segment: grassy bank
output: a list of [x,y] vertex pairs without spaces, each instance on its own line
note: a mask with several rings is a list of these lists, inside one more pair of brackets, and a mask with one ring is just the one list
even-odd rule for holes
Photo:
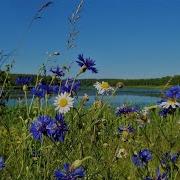
[[[5,168],[0,173],[1,179],[54,179],[54,170],[59,167],[61,170],[65,162],[73,163],[75,161],[88,157],[88,159],[79,164],[86,170],[86,179],[141,179],[147,176],[156,176],[156,170],[159,166],[162,173],[167,168],[161,162],[164,154],[168,152],[173,153],[179,152],[180,136],[179,130],[180,126],[180,112],[176,111],[173,115],[169,115],[165,118],[160,117],[158,109],[151,110],[147,117],[147,121],[135,113],[123,116],[115,116],[115,110],[107,104],[99,104],[93,105],[87,109],[84,103],[73,109],[65,116],[65,120],[68,125],[68,130],[64,142],[54,142],[46,136],[43,136],[43,142],[37,141],[31,135],[29,131],[31,124],[38,116],[42,114],[54,117],[55,115],[54,107],[49,104],[45,107],[39,107],[38,104],[34,104],[31,114],[27,115],[26,106],[18,106],[4,109],[2,118],[0,122],[0,135],[1,143],[0,154],[5,156]],[[146,166],[137,168],[132,161],[132,155],[146,148],[152,152],[152,158]],[[178,160],[174,163],[167,159],[168,166],[170,166],[169,175],[170,179],[174,179],[178,180],[180,176],[179,170],[180,164]],[[127,127],[130,123],[135,130],[131,133],[127,131],[118,132],[118,127],[122,126]]]

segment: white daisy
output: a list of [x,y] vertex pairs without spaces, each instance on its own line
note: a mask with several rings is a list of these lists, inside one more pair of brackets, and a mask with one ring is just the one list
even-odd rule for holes
[[66,93],[61,93],[61,94],[57,96],[54,102],[55,107],[56,106],[55,110],[59,111],[59,113],[64,113],[64,114],[68,112],[69,111],[72,106],[73,108],[74,98],[70,97],[70,94],[69,94],[65,92]]
[[108,93],[109,92],[114,90],[109,84],[108,82],[101,81],[103,82],[99,83],[101,82],[96,82],[94,85],[94,87],[98,90],[98,94]]
[[179,103],[174,99],[169,99],[166,101],[162,102],[159,106],[166,109],[171,108],[169,107],[175,108],[180,107],[180,103]]

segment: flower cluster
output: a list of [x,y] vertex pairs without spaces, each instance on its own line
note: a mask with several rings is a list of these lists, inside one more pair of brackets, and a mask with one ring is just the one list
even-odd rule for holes
[[56,170],[55,171],[54,175],[56,179],[57,180],[75,180],[81,178],[83,178],[85,175],[85,169],[81,166],[77,168],[75,168],[69,164],[67,163],[65,163],[64,166],[63,170],[58,169]]
[[124,105],[120,107],[117,107],[116,111],[116,115],[118,116],[122,116],[122,115],[126,116],[131,114],[138,113],[138,109],[137,108]]
[[57,85],[49,85],[45,83],[39,83],[37,86],[32,88],[31,90],[31,94],[35,96],[40,98],[44,98],[46,94],[58,94],[59,90],[59,86]]
[[32,77],[18,77],[15,81],[16,85],[29,85],[32,81]]
[[132,161],[134,164],[135,165],[138,167],[143,167],[147,165],[150,160],[152,160],[152,156],[151,152],[147,149],[142,149],[144,150],[140,150],[136,155],[135,153],[132,157]]
[[35,140],[39,140],[42,141],[43,137],[43,136],[47,136],[53,140],[54,141],[58,141],[63,142],[65,137],[66,133],[68,130],[66,123],[65,123],[63,115],[59,114],[57,114],[55,118],[56,119],[53,119],[49,116],[43,115],[45,116],[40,116],[31,124],[30,131]]

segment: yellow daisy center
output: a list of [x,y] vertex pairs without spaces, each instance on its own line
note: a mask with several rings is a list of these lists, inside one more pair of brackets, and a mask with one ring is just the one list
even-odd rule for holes
[[60,107],[64,107],[68,105],[68,102],[66,98],[61,98],[58,103]]
[[102,89],[108,89],[110,87],[108,83],[109,82],[102,82],[100,86],[101,86]]
[[167,103],[168,101],[168,104],[173,105],[177,102],[176,101],[175,99],[168,99]]

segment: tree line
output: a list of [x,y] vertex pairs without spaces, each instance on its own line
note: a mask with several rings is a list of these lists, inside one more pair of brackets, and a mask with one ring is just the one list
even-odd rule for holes
[[[169,83],[169,85],[180,85],[180,75],[177,75],[173,76],[169,76],[158,78],[140,79],[79,79],[82,87],[90,87],[97,81],[105,81],[109,82],[110,85],[115,86],[118,82],[122,82],[125,86],[163,86]],[[31,86],[34,86],[35,84],[37,75],[31,74],[10,74],[9,79],[10,83],[12,86],[16,86],[16,79],[19,77],[32,77],[32,81]],[[51,81],[52,77],[50,76],[42,76],[38,79],[43,79],[43,82],[48,83]],[[0,84],[2,86],[3,81],[1,75],[1,79]],[[56,79],[55,82],[57,82]],[[2,71],[1,74],[2,76]]]

